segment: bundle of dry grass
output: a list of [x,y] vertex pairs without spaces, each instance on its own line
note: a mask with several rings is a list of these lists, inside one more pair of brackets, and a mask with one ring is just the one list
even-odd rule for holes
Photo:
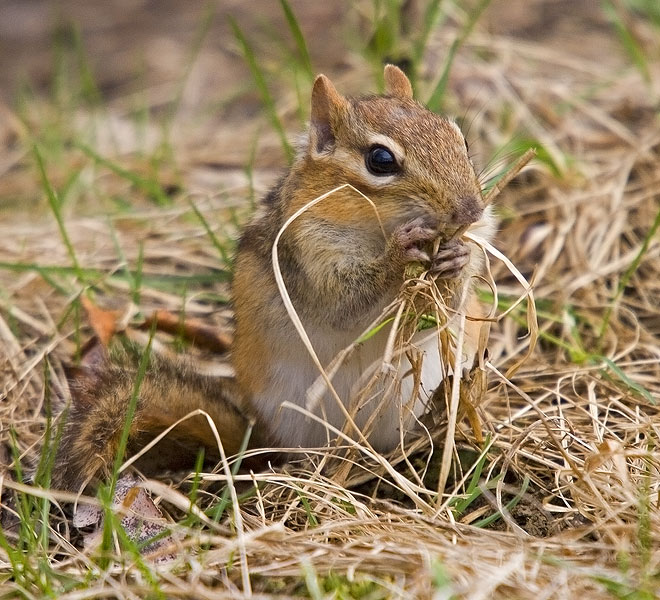
[[[406,456],[382,457],[363,451],[321,453],[272,472],[231,474],[231,463],[199,476],[195,509],[190,509],[188,488],[147,481],[174,532],[174,561],[160,565],[144,561],[125,539],[114,540],[118,559],[106,560],[72,545],[66,519],[53,517],[47,536],[33,528],[29,543],[3,536],[0,545],[0,587],[7,596],[108,597],[284,597],[445,598],[651,598],[660,594],[657,576],[660,553],[660,407],[660,130],[657,119],[660,61],[647,60],[644,71],[621,57],[615,37],[606,35],[607,60],[567,47],[484,33],[478,26],[454,58],[449,111],[465,116],[470,144],[484,157],[522,131],[539,156],[495,200],[503,220],[496,245],[512,264],[493,259],[490,272],[495,285],[479,285],[483,305],[494,305],[505,318],[491,320],[487,355],[480,356],[488,387],[446,386],[447,417],[427,425],[433,433],[408,446]],[[79,149],[68,147],[46,157],[47,184],[37,178],[29,136],[40,136],[49,107],[35,100],[22,119],[9,120],[0,157],[3,177],[0,194],[32,201],[51,185],[61,193],[75,171],[76,203],[54,206],[56,217],[28,220],[23,208],[3,207],[0,228],[0,429],[1,492],[19,489],[35,502],[30,515],[44,517],[42,498],[50,499],[53,514],[66,496],[23,484],[12,464],[29,462],[40,445],[50,404],[69,396],[62,364],[77,352],[88,333],[81,325],[79,297],[91,285],[108,299],[133,300],[143,315],[161,307],[226,328],[231,312],[217,308],[228,293],[216,242],[232,236],[248,210],[247,197],[272,179],[271,171],[257,169],[248,184],[239,169],[215,173],[186,152],[194,140],[180,140],[178,165],[185,189],[209,191],[222,182],[223,194],[194,195],[196,218],[184,193],[164,208],[149,203],[149,166],[129,153],[115,160],[137,178],[128,179]],[[435,74],[459,28],[450,22],[431,37],[422,76]],[[74,115],[79,136],[91,124],[130,127],[121,110],[110,103],[101,114],[84,109]],[[527,311],[532,309],[511,266],[534,287],[539,330],[530,335]],[[635,32],[653,57],[659,52],[652,23],[631,17]],[[101,216],[117,197],[129,198],[139,209]],[[362,78],[366,67],[353,61],[346,80]],[[101,157],[112,153],[112,145],[93,150]]]

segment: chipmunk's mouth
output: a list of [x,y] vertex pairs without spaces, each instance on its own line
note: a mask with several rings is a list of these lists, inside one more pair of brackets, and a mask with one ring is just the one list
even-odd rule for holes
[[483,216],[485,207],[481,198],[476,196],[464,196],[458,198],[454,203],[454,207],[444,218],[440,220],[440,226],[438,230],[438,237],[443,243],[459,237],[473,225],[478,222]]
[[405,201],[407,205],[405,213],[406,220],[419,217],[426,218],[436,218],[440,228],[456,228],[478,222],[482,217],[486,206],[481,195],[473,194],[466,194],[441,203],[444,207],[441,213],[438,208],[433,206],[433,202],[425,201],[420,198],[406,198]]

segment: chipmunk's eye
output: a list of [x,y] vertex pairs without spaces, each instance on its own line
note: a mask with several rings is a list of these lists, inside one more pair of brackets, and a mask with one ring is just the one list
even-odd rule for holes
[[378,145],[375,145],[370,147],[366,154],[365,161],[366,166],[370,173],[377,175],[389,175],[397,173],[400,169],[400,168],[392,152],[386,147]]

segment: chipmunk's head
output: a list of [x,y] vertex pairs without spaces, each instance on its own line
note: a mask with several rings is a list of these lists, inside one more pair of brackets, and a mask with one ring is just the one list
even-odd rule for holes
[[[351,98],[341,96],[327,77],[320,75],[315,80],[312,95],[309,134],[301,154],[296,163],[296,169],[305,179],[305,188],[319,195],[345,183],[351,184],[370,199],[378,210],[380,220],[388,231],[416,216],[431,216],[437,219],[441,230],[451,231],[479,220],[484,210],[483,200],[478,180],[469,157],[465,138],[456,124],[428,110],[414,100],[410,81],[397,66],[387,65],[384,72],[386,95]],[[358,194],[346,188],[314,206],[314,214],[326,218],[354,223],[368,219],[374,223],[374,208]]]

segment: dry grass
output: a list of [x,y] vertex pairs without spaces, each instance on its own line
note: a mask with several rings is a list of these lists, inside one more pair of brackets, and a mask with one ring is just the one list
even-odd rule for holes
[[[623,56],[613,32],[597,57],[567,47],[491,34],[477,26],[455,58],[447,110],[464,117],[477,164],[522,131],[539,147],[539,158],[496,198],[503,220],[496,244],[534,286],[538,312],[538,345],[512,377],[504,374],[529,351],[524,304],[492,326],[487,361],[488,387],[476,408],[488,446],[483,463],[474,463],[482,449],[468,420],[456,420],[455,441],[466,470],[454,472],[438,497],[438,458],[429,458],[427,479],[428,440],[421,439],[407,466],[402,458],[372,460],[356,451],[344,459],[322,455],[267,473],[243,473],[233,478],[238,495],[247,494],[219,523],[184,518],[188,501],[181,491],[147,481],[176,521],[176,561],[160,565],[144,562],[124,545],[117,560],[106,562],[69,544],[63,521],[53,517],[50,545],[33,553],[32,571],[14,575],[5,549],[0,549],[0,588],[3,597],[34,597],[51,594],[61,598],[118,597],[321,597],[332,589],[338,597],[391,598],[652,598],[660,594],[660,429],[660,130],[657,113],[660,85],[658,32],[649,21],[628,17],[648,56],[649,80]],[[97,109],[77,108],[55,131],[86,140],[96,130],[93,149],[150,181],[179,185],[171,204],[156,207],[149,199],[150,184],[139,185],[65,144],[48,146],[48,125],[56,122],[50,102],[34,98],[19,116],[7,107],[0,154],[0,199],[14,197],[30,207],[3,207],[0,228],[0,460],[11,463],[12,430],[22,458],[33,457],[42,436],[47,400],[68,397],[62,366],[86,338],[78,298],[89,286],[120,304],[135,300],[141,315],[162,307],[226,327],[230,313],[219,301],[228,294],[219,251],[190,207],[191,198],[224,246],[248,214],[252,184],[260,194],[273,179],[273,173],[256,165],[251,183],[240,168],[214,171],[198,160],[186,131],[186,110],[174,120],[173,147],[177,168],[167,163],[154,174],[152,161],[140,158],[138,137],[121,101]],[[44,152],[48,180],[60,194],[75,171],[72,198],[63,205],[63,230],[75,252],[72,256],[54,219],[46,211],[31,144],[36,140]],[[458,26],[450,22],[431,36],[421,76],[437,73]],[[502,314],[520,294],[520,283],[500,261],[491,262]],[[198,505],[217,506],[221,494],[214,482],[228,479],[224,469],[204,475]],[[344,83],[350,88],[367,73],[363,62],[352,58]],[[3,492],[18,485],[13,470],[7,468],[1,478]],[[226,143],[219,142],[225,160],[239,165],[244,158],[228,153]],[[459,512],[458,506],[468,490],[479,498]],[[281,110],[292,117],[295,102],[283,95]],[[501,518],[492,525],[479,522],[500,510]],[[263,138],[263,147],[276,147],[276,136]],[[446,436],[442,418],[434,439]],[[62,272],[48,265],[80,265]],[[471,488],[472,467],[481,475]],[[491,301],[489,287],[483,286],[484,301]],[[159,132],[148,124],[149,137]]]

